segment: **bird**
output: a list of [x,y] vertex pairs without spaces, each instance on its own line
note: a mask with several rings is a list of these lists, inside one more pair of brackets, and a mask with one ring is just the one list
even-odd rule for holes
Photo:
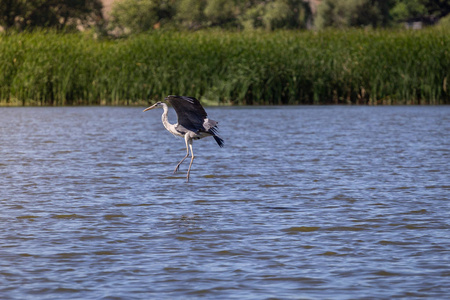
[[193,140],[201,139],[207,137],[212,136],[221,148],[224,146],[224,140],[218,136],[218,122],[208,118],[205,110],[197,99],[193,97],[172,95],[168,95],[164,100],[171,104],[177,115],[177,123],[173,124],[169,123],[168,118],[168,106],[166,103],[159,101],[142,111],[145,112],[157,108],[163,108],[162,118],[162,122],[165,128],[171,133],[176,136],[184,137],[186,148],[186,154],[181,161],[177,164],[173,173],[176,173],[183,162],[190,154],[191,158],[187,173],[186,182],[189,182],[190,172],[195,157],[193,151]]

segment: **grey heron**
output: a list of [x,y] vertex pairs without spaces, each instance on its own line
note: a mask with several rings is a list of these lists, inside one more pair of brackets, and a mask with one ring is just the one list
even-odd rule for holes
[[151,106],[143,110],[143,112],[156,108],[161,107],[163,108],[162,121],[163,125],[168,131],[176,136],[184,137],[186,146],[186,154],[182,160],[176,165],[174,172],[175,174],[179,169],[181,164],[191,153],[191,159],[187,173],[187,183],[189,180],[190,172],[194,157],[193,148],[192,144],[194,139],[200,139],[205,137],[212,136],[220,147],[224,147],[224,140],[218,136],[217,122],[208,118],[206,112],[200,103],[196,98],[183,96],[170,95],[165,98],[166,101],[170,103],[175,110],[177,115],[177,124],[170,124],[168,120],[168,107],[166,103],[162,102],[158,102]]

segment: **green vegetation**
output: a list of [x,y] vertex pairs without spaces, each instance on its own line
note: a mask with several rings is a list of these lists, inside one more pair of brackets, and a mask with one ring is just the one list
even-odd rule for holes
[[[449,74],[450,64],[450,2],[446,0],[259,0],[116,0],[107,18],[102,17],[102,0],[41,0],[37,1],[15,0],[0,0],[0,105],[24,105],[141,104],[161,98],[168,94],[181,94],[195,96],[210,104],[351,104],[450,104]],[[420,31],[402,31],[406,23],[416,27],[438,24]],[[299,32],[305,29],[324,30],[313,32]]]
[[102,12],[103,6],[101,0],[36,0],[32,1],[28,0],[0,0],[0,27],[4,30],[22,30],[46,27],[61,30],[65,30],[76,29],[77,27],[84,28],[93,24],[100,26],[104,23]]
[[404,22],[420,22],[426,25],[434,24],[440,19],[450,13],[450,2],[446,0],[323,0],[319,1],[305,0],[253,0],[249,1],[235,0],[117,0],[112,8],[111,18],[106,28],[117,35],[138,33],[165,28],[188,30],[194,30],[216,27],[231,29],[247,30],[262,29],[269,30],[290,29],[356,28],[366,27],[373,28],[393,28],[401,26],[405,26]]
[[450,13],[450,2],[446,0],[115,0],[106,18],[102,15],[103,0],[34,0],[0,0],[0,29],[11,31],[33,30],[39,28],[50,28],[67,31],[90,28],[95,28],[99,34],[116,36],[134,34],[161,29],[178,30],[194,30],[212,28],[247,30],[311,29],[364,27],[377,28],[392,28],[404,26],[404,22],[418,22],[431,26]]
[[337,28],[360,27],[369,27],[373,28],[384,27],[396,27],[400,25],[404,26],[403,22],[422,22],[426,25],[434,24],[440,19],[450,13],[450,2],[447,0],[322,0],[318,8],[317,17],[315,21],[316,28],[326,28],[330,27]]
[[431,28],[420,31],[359,30],[310,32],[287,31],[265,32],[252,31],[243,33],[218,31],[172,32],[159,31],[152,34],[143,34],[120,40],[96,40],[84,34],[62,34],[53,32],[13,33],[0,35],[0,105],[136,105],[159,100],[169,94],[180,94],[198,97],[208,103],[225,104],[450,104],[450,35],[447,28]]

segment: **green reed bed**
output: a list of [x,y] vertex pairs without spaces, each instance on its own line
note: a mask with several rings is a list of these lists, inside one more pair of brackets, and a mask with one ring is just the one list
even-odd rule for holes
[[450,31],[431,28],[419,31],[366,31],[362,30],[311,32],[295,32],[291,31],[242,33],[217,31],[183,32],[160,32],[116,40],[96,40],[84,34],[62,34],[51,32],[40,32],[0,35],[0,105],[137,105],[160,99],[169,94],[178,94],[195,96],[210,104],[446,104],[450,103]]

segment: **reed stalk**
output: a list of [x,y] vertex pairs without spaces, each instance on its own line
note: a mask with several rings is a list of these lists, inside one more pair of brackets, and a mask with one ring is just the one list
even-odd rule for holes
[[284,31],[274,32],[237,32],[215,31],[183,32],[161,32],[139,35],[121,40],[96,40],[85,34],[65,34],[41,31],[0,35],[0,105],[141,105],[164,98],[167,94],[180,94],[198,97],[208,104],[233,105],[314,104],[359,104],[382,105],[415,104],[450,104],[450,31],[442,28],[430,28],[418,31],[363,30],[309,32]]

